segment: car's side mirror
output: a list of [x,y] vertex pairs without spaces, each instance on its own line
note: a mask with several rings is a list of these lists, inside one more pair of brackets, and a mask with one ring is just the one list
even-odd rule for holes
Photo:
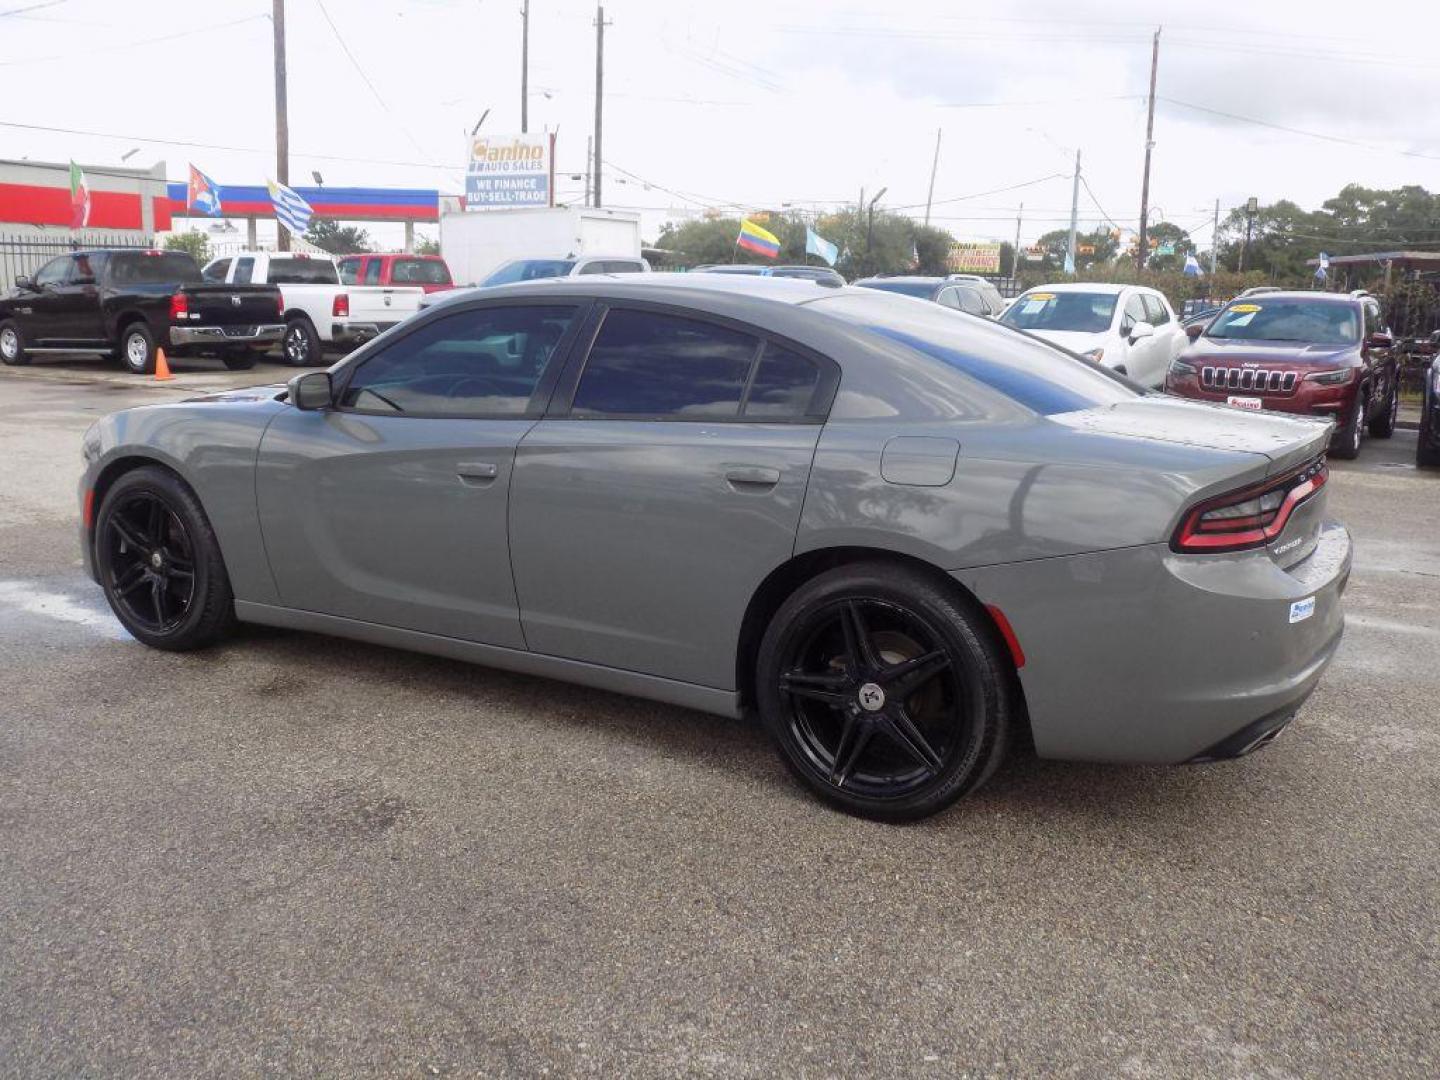
[[1202,323],[1195,323],[1186,328],[1187,337],[1192,341],[1196,340],[1206,330],[1206,324]]
[[292,378],[288,383],[289,400],[298,409],[312,411],[331,408],[334,404],[334,392],[330,373],[326,371],[303,373]]
[[1128,335],[1130,343],[1133,344],[1142,339],[1152,337],[1155,332],[1153,325],[1147,322],[1137,322],[1131,328]]
[[35,291],[35,287],[33,279],[27,275],[19,275],[14,279],[14,284],[17,289],[27,291]]
[[1394,343],[1393,337],[1390,333],[1383,331],[1378,331],[1371,334],[1369,341],[1369,345],[1374,348],[1379,348],[1383,349],[1392,347]]

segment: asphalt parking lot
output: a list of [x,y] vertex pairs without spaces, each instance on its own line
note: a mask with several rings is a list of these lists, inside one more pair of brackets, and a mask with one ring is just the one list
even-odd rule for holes
[[286,378],[286,367],[229,375],[201,362],[166,386],[74,362],[0,374],[0,1072],[9,1075],[264,1074],[762,1076],[779,1075],[1416,1076],[1440,1075],[1440,476],[1413,469],[1414,432],[1366,444],[1357,463],[1334,463],[1330,506],[1357,540],[1346,641],[1318,694],[1275,745],[1238,763],[1170,769],[1104,768],[1013,758],[980,794],[935,819],[902,829],[841,817],[800,793],[755,727],[531,678],[303,634],[250,630],[217,651],[180,656],[149,651],[125,636],[81,568],[73,527],[80,433],[103,412],[201,389]]

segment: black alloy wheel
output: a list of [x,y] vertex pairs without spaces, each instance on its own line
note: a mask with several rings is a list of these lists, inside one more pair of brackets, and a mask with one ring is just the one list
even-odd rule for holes
[[145,467],[123,475],[104,498],[96,524],[94,553],[99,577],[113,611],[130,633],[147,645],[174,650],[187,650],[209,644],[227,631],[233,619],[233,597],[214,534],[194,494],[178,477],[158,467]]
[[1369,423],[1369,433],[1372,437],[1384,439],[1392,437],[1398,416],[1400,398],[1399,391],[1398,379],[1392,378],[1390,392],[1386,407]]
[[783,605],[763,645],[759,695],[762,714],[788,765],[816,792],[849,812],[890,820],[906,820],[931,814],[983,783],[1002,757],[1008,728],[1007,688],[1002,664],[973,612],[946,589],[907,568],[881,565],[829,572],[809,584]]

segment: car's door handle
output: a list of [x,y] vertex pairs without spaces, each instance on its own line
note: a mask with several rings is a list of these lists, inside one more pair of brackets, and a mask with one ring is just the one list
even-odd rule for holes
[[780,480],[780,472],[777,468],[758,466],[735,466],[726,470],[725,479],[732,485],[751,488],[773,487]]
[[461,463],[456,466],[457,474],[462,481],[472,484],[485,484],[495,479],[498,475],[498,465],[491,462],[474,462],[472,463]]

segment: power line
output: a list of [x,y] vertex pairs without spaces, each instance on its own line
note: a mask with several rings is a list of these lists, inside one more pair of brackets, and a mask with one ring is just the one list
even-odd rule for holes
[[34,3],[29,5],[0,12],[0,17],[5,17],[21,15],[25,13],[56,6],[67,1],[65,0],[43,0],[43,2]]
[[[393,112],[349,47],[327,9],[323,0],[315,0],[316,4],[333,34],[338,44],[377,102],[422,157],[429,156],[410,131]],[[432,166],[439,168],[432,161]]]
[[[1025,188],[1056,179],[1065,179],[1067,174],[1053,173],[1045,176],[1020,183],[976,193],[933,200],[932,206],[969,200],[986,196]],[[890,207],[892,211],[898,210],[919,209],[925,207],[925,202],[915,204],[906,204]]]
[[1108,214],[1100,203],[1090,187],[1088,180],[1082,172],[1080,177],[1081,183],[1085,190],[1104,220],[1117,229],[1123,229],[1123,227]]
[[1160,95],[1159,100],[1181,107],[1240,122],[1311,138],[1381,152],[1386,152],[1428,160],[1440,160],[1438,155],[1381,146],[1341,136],[1305,130],[1217,109]]
[[[45,56],[0,61],[0,67],[26,66],[60,60],[73,61],[79,57],[133,50],[138,47],[166,42],[216,31],[269,18],[264,14],[257,14],[226,22],[123,43],[105,48]],[[9,12],[0,15],[17,13]]]

